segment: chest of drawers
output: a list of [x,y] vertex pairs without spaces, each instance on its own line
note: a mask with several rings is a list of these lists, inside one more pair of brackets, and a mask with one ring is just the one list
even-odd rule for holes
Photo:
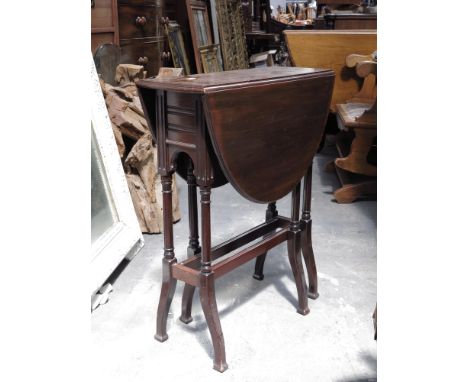
[[121,63],[127,63],[143,65],[149,76],[156,75],[161,64],[161,55],[164,43],[164,34],[161,22],[163,7],[163,0],[118,0],[118,7],[119,29],[120,38],[121,56]]

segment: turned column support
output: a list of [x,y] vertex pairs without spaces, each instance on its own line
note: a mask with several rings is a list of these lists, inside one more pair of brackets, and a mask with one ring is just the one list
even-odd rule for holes
[[[187,172],[188,198],[189,224],[189,244],[187,248],[187,259],[194,255],[199,256],[201,252],[201,248],[199,243],[198,224],[197,190],[196,179],[193,172],[193,164],[190,160]],[[193,321],[191,314],[193,298],[195,290],[195,287],[187,283],[186,283],[183,290],[180,320],[187,324]]]
[[193,163],[190,161],[187,173],[188,197],[189,226],[189,244],[187,250],[187,256],[190,257],[190,256],[200,254],[201,250],[199,241],[198,224],[197,190],[196,179],[193,172]]
[[[255,267],[253,278],[254,278],[258,280],[263,280],[264,278],[263,270],[266,257],[267,253],[265,253],[260,255],[256,258]],[[273,203],[269,203],[265,214],[265,221],[267,222],[273,219],[277,216],[278,216],[278,212],[276,206],[276,202],[271,202]]]
[[202,229],[201,240],[202,244],[201,259],[201,271],[199,275],[200,285],[199,291],[200,295],[200,300],[202,307],[210,333],[214,350],[214,355],[213,368],[220,372],[224,372],[228,367],[226,360],[224,338],[222,330],[216,301],[215,290],[214,274],[212,270],[211,259],[211,220],[210,207],[211,187],[203,185],[200,189],[201,219]]
[[308,298],[315,299],[319,297],[318,290],[318,283],[316,266],[314,254],[312,246],[311,229],[312,222],[311,217],[311,201],[312,179],[312,163],[311,163],[304,178],[303,187],[303,203],[301,220],[302,224],[301,243],[301,248],[305,263],[309,281],[308,292]]
[[174,251],[173,232],[172,201],[172,174],[161,176],[163,198],[164,250],[164,257],[162,261],[163,278],[159,303],[158,307],[155,339],[161,342],[168,340],[167,329],[167,320],[170,307],[174,295],[176,284],[176,279],[172,277],[172,265],[177,262]]
[[288,249],[288,256],[295,280],[298,296],[298,305],[297,312],[303,315],[309,314],[307,295],[307,288],[301,258],[301,224],[299,220],[300,202],[300,194],[301,182],[299,182],[292,192],[291,205],[291,211],[290,234],[287,245]]
[[211,187],[202,186],[204,187],[200,187],[201,220],[202,224],[202,235],[201,239],[202,243],[201,260],[201,272],[206,274],[212,272],[211,265],[211,210],[210,212],[211,202],[210,198],[211,196]]

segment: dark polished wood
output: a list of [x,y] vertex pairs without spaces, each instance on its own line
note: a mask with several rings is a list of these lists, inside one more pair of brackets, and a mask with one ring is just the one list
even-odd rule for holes
[[157,14],[155,10],[154,4],[149,4],[139,5],[120,3],[119,8],[120,35],[120,39],[146,38],[155,36],[158,21],[156,20]]
[[[304,178],[303,185],[303,204],[301,220],[301,248],[305,263],[309,281],[308,293],[308,297],[312,299],[316,299],[319,297],[318,288],[318,283],[316,266],[314,254],[312,246],[311,229],[312,222],[311,217],[311,211],[312,165],[310,165]],[[253,277],[258,280],[263,280],[264,276],[263,269],[266,257],[266,253],[257,256],[255,267],[255,271]],[[278,214],[276,207],[276,203],[269,203],[266,213],[266,222],[275,219]]]
[[[189,244],[187,250],[187,257],[188,259],[201,253],[201,248],[199,243],[198,228],[197,194],[196,180],[193,174],[193,163],[189,161],[187,172],[188,198],[189,224],[189,229],[190,233],[189,240]],[[180,318],[181,321],[187,324],[193,320],[191,315],[193,297],[195,290],[195,286],[185,283],[182,299],[182,312]]]
[[309,313],[307,294],[307,286],[305,280],[301,258],[301,249],[300,245],[301,233],[299,217],[300,201],[300,181],[296,186],[292,193],[291,204],[291,211],[290,236],[287,243],[289,260],[293,273],[298,294],[299,305],[297,309],[298,313],[305,315]]
[[312,245],[311,228],[312,224],[311,213],[311,201],[312,179],[312,163],[308,169],[303,181],[303,204],[301,220],[303,227],[301,235],[301,247],[306,267],[309,282],[308,293],[308,297],[312,299],[316,299],[319,297],[317,272],[314,254]]
[[[255,265],[255,269],[253,277],[258,280],[263,280],[264,278],[263,270],[266,257],[267,253],[265,253],[257,257]],[[269,203],[266,211],[265,218],[266,222],[268,222],[278,216],[278,212],[276,208],[276,202],[271,202],[273,203]]]
[[189,239],[189,244],[187,250],[187,255],[188,257],[196,255],[201,252],[201,248],[199,243],[198,224],[197,196],[196,178],[193,173],[193,163],[189,160],[189,165],[187,173],[188,197],[189,224],[189,230],[190,234]]
[[[333,72],[325,69],[319,70],[304,68],[285,68],[273,67],[225,72],[221,75],[217,73],[200,74],[171,80],[140,80],[140,87],[188,92],[195,94],[203,94],[201,98],[212,144],[223,173],[233,186],[241,195],[254,202],[265,203],[273,202],[285,196],[299,181],[309,165],[321,139],[321,130],[308,127],[325,125],[328,112],[322,108],[328,106],[334,79]],[[188,127],[184,131],[170,132],[178,146],[195,151],[196,146],[185,146],[192,144]],[[256,171],[244,171],[253,164],[256,166]],[[272,158],[283,158],[271,165]],[[260,114],[258,110],[266,110]]]
[[[312,249],[303,249],[310,243],[310,234],[303,239],[303,231],[310,228],[310,202],[306,206],[300,219],[301,179],[306,173],[306,181],[310,181],[310,166],[324,129],[331,98],[334,76],[333,71],[302,68],[280,68],[276,67],[194,75],[170,79],[141,79],[137,84],[147,120],[158,146],[158,167],[163,183],[163,201],[165,250],[163,264],[163,281],[158,309],[156,339],[163,341],[167,339],[166,324],[176,280],[185,282],[180,319],[186,323],[190,322],[194,288],[198,287],[202,307],[210,333],[214,350],[213,368],[221,372],[227,369],[224,339],[215,297],[215,280],[243,264],[260,256],[281,243],[288,241],[288,255],[298,294],[297,311],[301,314],[308,314],[307,286],[302,265],[301,248],[306,260],[307,270],[315,291],[313,254]],[[270,203],[265,222],[212,248],[211,243],[211,191],[229,181],[243,196],[255,202]],[[178,264],[175,257],[171,220],[170,178],[175,170],[189,183],[189,215],[190,235],[187,259]],[[275,201],[292,191],[291,218],[280,216],[276,212]],[[201,253],[199,253],[196,195],[196,188],[200,189],[201,235]],[[310,200],[310,187],[304,193]]]
[[226,362],[224,339],[220,322],[215,296],[214,278],[215,275],[211,265],[211,211],[210,206],[211,202],[210,198],[211,190],[210,186],[203,186],[200,191],[201,203],[202,233],[202,241],[201,264],[199,279],[199,287],[200,300],[210,333],[214,350],[214,361],[213,368],[224,373],[228,366]]
[[171,214],[165,213],[163,217],[164,225],[164,255],[162,269],[163,267],[163,274],[161,292],[158,308],[157,317],[157,325],[155,339],[162,342],[168,339],[166,325],[167,327],[167,319],[171,303],[174,295],[176,284],[176,280],[172,275],[172,265],[177,262],[174,252],[172,214],[172,175],[170,174],[161,177],[163,197],[163,207],[164,211],[171,211]]
[[147,76],[152,76],[157,74],[159,69],[162,65],[162,55],[164,51],[165,39],[161,23],[161,19],[164,11],[165,1],[143,0],[118,0],[118,21],[120,38],[121,54],[121,63],[143,65],[147,72]]

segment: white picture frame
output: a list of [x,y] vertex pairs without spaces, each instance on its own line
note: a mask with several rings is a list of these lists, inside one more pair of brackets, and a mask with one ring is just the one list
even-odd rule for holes
[[110,227],[91,244],[91,259],[88,289],[91,295],[95,294],[110,275],[124,258],[132,259],[144,244],[143,238],[133,205],[108,114],[95,66],[91,57],[90,77],[91,81],[91,132],[95,138],[95,144],[99,153],[99,167],[104,174],[107,181],[106,193],[113,206],[112,213],[115,223]]

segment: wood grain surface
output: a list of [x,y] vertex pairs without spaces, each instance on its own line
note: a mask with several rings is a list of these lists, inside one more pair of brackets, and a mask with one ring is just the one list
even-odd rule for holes
[[334,70],[336,75],[335,82],[331,104],[331,110],[335,112],[335,105],[338,103],[344,103],[359,91],[362,81],[356,74],[354,69],[346,67],[346,57],[351,54],[357,54],[368,55],[377,50],[377,30],[323,30],[301,31],[291,31],[285,30],[285,34],[288,48],[292,61],[295,66],[304,67],[325,68]]
[[278,200],[290,192],[303,176],[312,160],[322,136],[328,112],[333,84],[333,72],[321,72],[320,76],[303,75],[300,79],[280,81],[260,86],[245,87],[214,92],[204,96],[205,113],[214,148],[221,166],[226,176],[239,193],[248,199],[256,202],[267,203]]

